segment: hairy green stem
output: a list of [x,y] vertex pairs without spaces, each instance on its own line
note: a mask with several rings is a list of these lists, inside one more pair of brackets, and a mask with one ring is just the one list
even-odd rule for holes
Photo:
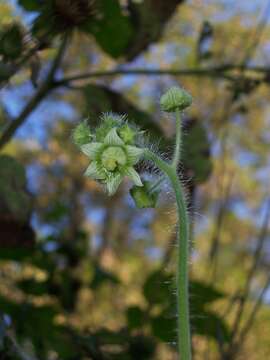
[[176,141],[174,153],[173,157],[172,164],[176,169],[178,165],[178,164],[180,160],[181,146],[181,138],[182,140],[181,131],[181,117],[180,112],[178,109],[176,112]]
[[159,189],[160,185],[162,184],[165,179],[165,176],[162,176],[156,180],[150,188],[149,191],[149,193],[153,193],[155,190]]
[[170,181],[174,191],[177,205],[179,229],[178,230],[178,244],[177,267],[176,287],[177,293],[178,331],[178,347],[181,360],[191,360],[191,342],[190,329],[189,314],[188,291],[188,269],[189,247],[188,241],[189,237],[189,224],[186,204],[181,183],[179,180],[175,166],[176,162],[174,161],[172,165],[168,164],[149,150],[145,149],[144,155],[146,159],[153,161],[154,163],[160,170],[166,174]]
[[[176,170],[178,165],[178,164],[180,160],[181,148],[182,131],[181,130],[181,115],[179,110],[177,110],[176,113],[176,141],[172,164]],[[149,191],[150,193],[153,192],[160,187],[160,185],[164,182],[165,178],[165,176],[161,176],[160,178],[156,180],[150,188]]]

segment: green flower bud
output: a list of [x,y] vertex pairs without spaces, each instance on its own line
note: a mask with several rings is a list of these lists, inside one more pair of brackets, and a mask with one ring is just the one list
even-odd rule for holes
[[136,133],[131,127],[126,124],[125,123],[118,131],[119,135],[123,141],[127,144],[133,144],[135,139]]
[[106,136],[110,131],[111,129],[115,128],[119,128],[123,123],[124,117],[120,115],[112,113],[104,113],[101,118],[101,122],[100,126],[96,129],[96,140],[101,142],[104,141],[104,140]]
[[76,127],[73,132],[73,139],[74,143],[78,146],[82,146],[83,145],[91,142],[92,137],[91,133],[90,128],[87,123],[87,121],[83,121],[83,122],[76,126]]
[[141,187],[135,186],[134,185],[130,191],[131,196],[133,199],[135,203],[138,208],[155,208],[157,203],[158,197],[158,191],[150,192],[152,191],[150,191],[152,183],[148,181],[143,181],[143,186]]
[[121,147],[115,146],[111,146],[106,149],[103,152],[101,156],[101,160],[104,167],[109,171],[114,171],[117,167],[119,165],[125,165],[127,162],[127,157],[125,153]]
[[192,104],[192,98],[190,94],[183,89],[182,89],[178,87],[171,87],[165,94],[161,96],[160,103],[161,109],[166,112],[174,112],[178,110],[183,110],[188,107]]

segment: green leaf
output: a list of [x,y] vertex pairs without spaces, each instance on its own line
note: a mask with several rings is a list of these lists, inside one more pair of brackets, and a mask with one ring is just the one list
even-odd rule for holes
[[104,283],[108,282],[110,283],[117,284],[119,283],[119,279],[112,273],[108,271],[97,265],[96,264],[95,269],[94,276],[91,282],[90,286],[92,289],[96,289]]
[[38,0],[18,0],[19,5],[23,7],[25,10],[30,11],[39,11],[41,7],[41,2]]
[[7,155],[0,155],[0,196],[1,200],[0,215],[3,213],[6,217],[7,213],[14,220],[21,222],[25,222],[29,217],[31,210],[31,196],[25,191],[26,185],[26,176],[24,167],[18,162],[13,158]]
[[18,282],[17,281],[17,285],[24,293],[34,295],[43,295],[47,293],[48,293],[48,287],[46,282],[39,282],[34,279],[29,279],[25,280],[22,280]]
[[218,300],[226,296],[223,292],[219,291],[213,287],[202,282],[196,281],[191,281],[190,286],[190,300],[191,312],[195,311],[196,313],[200,312],[202,308],[208,304]]
[[228,327],[221,317],[217,314],[206,309],[206,306],[217,300],[224,298],[227,295],[211,286],[198,281],[192,281],[190,285],[190,311],[192,315],[191,320],[191,324],[194,332],[204,336],[211,337],[216,340],[219,339],[224,342],[228,342],[230,338],[230,332]]
[[8,59],[14,60],[18,58],[21,54],[23,50],[23,34],[22,29],[20,24],[16,23],[11,23],[8,27],[0,32],[0,54],[2,54],[4,58],[10,60]]
[[132,306],[128,308],[127,307],[126,313],[127,321],[129,329],[141,328],[145,323],[146,317],[146,315],[140,307],[136,306]]
[[151,319],[151,327],[153,335],[165,342],[175,342],[176,340],[176,330],[177,326],[176,317],[169,317],[165,314],[161,314],[160,316],[155,317]]
[[132,336],[129,341],[129,350],[128,352],[130,356],[126,357],[123,358],[123,360],[131,359],[132,360],[136,360],[138,359],[143,360],[147,360],[154,359],[155,357],[155,350],[156,344],[153,338],[148,336],[138,335],[134,336]]
[[16,333],[18,340],[30,338],[36,350],[39,354],[48,346],[58,344],[62,335],[58,327],[54,323],[54,319],[58,312],[56,308],[48,305],[36,306],[27,302],[17,303],[3,297],[0,297],[0,307],[2,312],[8,314],[11,318],[16,331]]
[[132,60],[133,59],[147,49],[150,44],[158,41],[162,35],[164,28],[171,17],[171,16],[177,12],[177,6],[185,1],[183,0],[145,0],[141,1],[129,1],[129,14],[131,21],[135,26],[135,30],[131,39],[125,55],[128,60]]
[[68,206],[62,202],[56,201],[58,202],[53,203],[49,206],[48,211],[45,211],[44,220],[48,222],[57,222],[64,218],[67,214],[68,214],[69,210]]
[[143,293],[145,297],[149,304],[157,304],[165,306],[172,303],[172,299],[174,298],[172,287],[173,282],[172,281],[172,276],[165,273],[159,270],[150,274],[146,280],[143,287]]
[[202,335],[208,337],[210,337],[223,343],[225,342],[229,342],[231,335],[230,331],[228,327],[221,317],[214,313],[209,311],[203,311],[193,315],[191,319],[191,325],[194,333]]
[[14,248],[2,247],[0,253],[0,259],[3,260],[24,261],[22,260],[28,259],[32,257],[34,252],[32,249],[20,248]]
[[202,183],[206,181],[209,177],[211,173],[212,169],[212,164],[210,156],[210,144],[208,138],[206,129],[197,120],[193,119],[187,123],[186,128],[186,134],[183,138],[183,149],[182,153],[184,166],[189,170],[193,179],[196,183]]
[[98,11],[100,15],[98,19],[92,19],[88,22],[80,27],[85,32],[93,34],[97,42],[104,51],[113,57],[116,58],[124,54],[127,47],[132,36],[133,32],[133,28],[127,16],[123,14],[118,0],[101,0],[98,4]]
[[119,344],[126,342],[128,338],[128,334],[125,332],[126,333],[120,332],[114,332],[104,328],[103,328],[96,332],[97,337],[100,338],[101,344]]

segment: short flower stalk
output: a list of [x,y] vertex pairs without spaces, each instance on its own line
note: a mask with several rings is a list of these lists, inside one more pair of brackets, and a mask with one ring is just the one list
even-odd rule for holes
[[[90,163],[85,172],[85,176],[94,179],[105,186],[109,195],[114,195],[122,181],[127,177],[135,184],[129,192],[138,208],[156,207],[161,186],[165,177],[167,177],[175,194],[178,216],[178,246],[176,283],[177,295],[177,320],[179,360],[191,360],[191,344],[188,294],[189,224],[186,204],[182,186],[177,173],[178,164],[181,158],[181,111],[191,105],[193,98],[184,90],[174,86],[166,92],[160,99],[161,109],[166,112],[175,113],[176,121],[176,133],[174,155],[170,163],[165,161],[149,149],[139,146],[138,139],[142,133],[129,124],[125,117],[115,114],[106,114],[102,116],[100,126],[94,131],[84,122],[78,125],[74,131],[73,136],[74,141],[85,155],[89,157]],[[153,184],[141,178],[135,168],[136,165],[142,158],[152,162],[164,175]]]

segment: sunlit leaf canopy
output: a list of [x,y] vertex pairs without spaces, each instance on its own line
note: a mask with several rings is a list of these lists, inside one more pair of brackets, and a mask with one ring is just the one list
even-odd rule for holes
[[[0,1],[0,77],[1,87],[0,110],[0,277],[0,354],[8,354],[8,359],[21,358],[15,350],[40,359],[173,359],[175,355],[176,325],[174,291],[175,255],[175,221],[174,202],[168,184],[164,181],[156,209],[136,209],[128,191],[132,184],[126,179],[112,198],[108,198],[101,185],[82,176],[89,163],[72,142],[72,129],[84,118],[92,129],[100,125],[100,114],[110,111],[128,115],[129,123],[144,131],[145,141],[165,158],[171,157],[174,129],[174,118],[160,110],[159,97],[171,86],[180,85],[193,95],[194,103],[183,115],[182,163],[179,170],[189,196],[189,206],[192,223],[190,295],[194,359],[266,359],[270,356],[269,333],[269,176],[270,172],[269,67],[269,1],[185,1],[173,0],[161,1],[63,0],[47,1]],[[138,162],[136,169],[144,180],[153,181],[159,174],[147,164]]]

